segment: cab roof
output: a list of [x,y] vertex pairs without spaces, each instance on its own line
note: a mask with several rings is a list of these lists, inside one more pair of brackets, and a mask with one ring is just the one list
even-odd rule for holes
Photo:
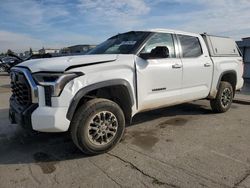
[[188,32],[177,30],[168,29],[160,28],[155,28],[157,29],[153,29],[147,30],[151,32],[156,32],[169,33],[173,33],[186,35],[195,36],[201,36],[199,34]]

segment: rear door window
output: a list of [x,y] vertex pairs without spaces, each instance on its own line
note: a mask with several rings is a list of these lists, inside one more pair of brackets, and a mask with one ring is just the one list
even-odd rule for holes
[[202,49],[198,38],[196,37],[185,35],[178,35],[179,40],[182,48],[182,54],[183,58],[187,58],[198,57],[202,55]]

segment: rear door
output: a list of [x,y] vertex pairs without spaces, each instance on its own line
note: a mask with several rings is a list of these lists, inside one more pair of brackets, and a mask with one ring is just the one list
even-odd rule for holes
[[181,50],[181,59],[183,67],[183,73],[182,84],[181,95],[186,101],[198,99],[207,97],[210,91],[212,79],[213,71],[213,65],[210,57],[208,53],[206,45],[204,41],[201,36],[195,36],[183,35],[177,34]]
[[146,43],[140,53],[145,54],[149,53],[158,46],[162,47],[166,46],[169,50],[169,57],[163,58],[144,59],[138,56],[136,58],[135,62],[136,62],[138,97],[138,103],[139,111],[144,110],[151,109],[175,103],[179,101],[180,92],[182,79],[182,63],[179,57],[177,57],[177,53],[176,47],[174,41],[174,35],[169,33],[155,33]]

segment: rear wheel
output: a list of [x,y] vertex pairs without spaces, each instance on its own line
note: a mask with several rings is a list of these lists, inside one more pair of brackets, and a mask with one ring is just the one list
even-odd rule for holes
[[219,113],[226,112],[231,106],[233,100],[234,92],[232,86],[229,82],[222,81],[220,84],[219,89],[217,93],[217,95],[215,99],[210,100],[210,104],[213,111]]
[[73,140],[77,147],[87,154],[98,154],[106,152],[112,149],[121,139],[124,132],[125,126],[125,120],[124,115],[121,109],[117,104],[112,101],[104,99],[94,99],[87,102],[78,109],[73,118],[71,125],[71,136]]

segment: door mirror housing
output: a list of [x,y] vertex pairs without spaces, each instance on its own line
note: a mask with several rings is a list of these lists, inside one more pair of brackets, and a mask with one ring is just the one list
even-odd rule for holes
[[169,49],[165,46],[159,46],[155,47],[154,49],[152,49],[150,53],[141,53],[140,56],[141,58],[146,59],[153,59],[168,58],[169,56]]

